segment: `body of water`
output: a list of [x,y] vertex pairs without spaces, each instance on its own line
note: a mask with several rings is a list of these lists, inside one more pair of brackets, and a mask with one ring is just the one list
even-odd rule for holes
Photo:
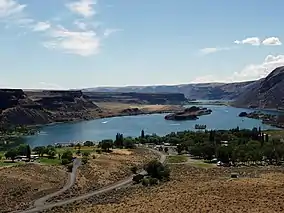
[[263,129],[278,129],[268,125],[262,124],[260,120],[238,117],[239,113],[243,111],[249,112],[254,110],[243,109],[226,106],[209,106],[203,105],[213,110],[212,114],[208,115],[202,116],[197,120],[177,121],[170,121],[164,119],[165,114],[140,115],[136,116],[130,116],[109,118],[73,123],[57,124],[44,126],[38,135],[28,136],[25,141],[32,146],[51,145],[58,142],[65,142],[84,141],[88,140],[97,141],[104,139],[114,139],[117,133],[121,133],[125,136],[139,136],[142,129],[148,134],[156,133],[158,135],[164,135],[173,132],[187,130],[194,130],[195,124],[206,124],[208,129],[229,129],[238,127],[243,128],[261,127]]

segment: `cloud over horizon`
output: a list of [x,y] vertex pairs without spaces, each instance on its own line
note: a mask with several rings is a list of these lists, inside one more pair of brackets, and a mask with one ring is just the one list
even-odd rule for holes
[[264,61],[258,64],[250,64],[244,67],[241,71],[237,72],[234,72],[231,76],[227,76],[219,77],[215,75],[208,75],[196,77],[191,83],[201,83],[220,82],[224,83],[239,82],[247,81],[256,80],[266,77],[268,74],[278,67],[283,66],[284,66],[284,55],[267,55],[264,60]]

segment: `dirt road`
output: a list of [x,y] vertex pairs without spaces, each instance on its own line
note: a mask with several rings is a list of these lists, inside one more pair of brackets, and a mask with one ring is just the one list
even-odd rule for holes
[[[54,203],[48,204],[44,204],[45,201],[50,198],[61,193],[63,192],[61,190],[50,195],[48,195],[36,201],[35,206],[35,208],[23,211],[19,211],[14,213],[33,213],[38,212],[55,207],[56,207],[68,204],[76,201],[83,200],[96,195],[100,194],[116,189],[120,188],[129,184],[132,183],[132,179],[134,175],[132,175],[132,176],[108,186],[102,188],[98,190],[76,197]],[[160,157],[159,162],[164,163],[166,159],[166,155],[156,150],[150,149],[154,152],[160,155]],[[145,175],[147,171],[143,171],[139,173]]]

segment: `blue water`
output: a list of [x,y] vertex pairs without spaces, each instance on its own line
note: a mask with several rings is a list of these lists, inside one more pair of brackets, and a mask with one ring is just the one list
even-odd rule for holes
[[30,136],[26,138],[26,142],[32,146],[36,146],[53,144],[57,142],[68,142],[92,140],[98,141],[104,139],[111,139],[115,138],[116,133],[121,133],[125,136],[139,136],[142,129],[148,134],[155,133],[159,135],[164,135],[173,132],[187,130],[194,130],[195,124],[206,124],[208,129],[229,129],[238,127],[243,128],[261,127],[263,129],[278,129],[267,125],[262,124],[260,120],[238,117],[239,113],[243,111],[249,112],[254,110],[243,109],[226,106],[205,106],[203,107],[207,107],[213,110],[212,114],[210,115],[201,116],[199,120],[177,121],[169,121],[164,119],[165,114],[157,114],[108,118],[75,123],[59,124],[44,126],[39,135]]

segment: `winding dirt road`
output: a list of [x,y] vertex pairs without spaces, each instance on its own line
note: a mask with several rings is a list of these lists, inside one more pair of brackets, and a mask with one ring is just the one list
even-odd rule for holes
[[[61,206],[64,205],[69,204],[76,201],[87,199],[93,196],[108,192],[114,189],[117,189],[132,183],[132,179],[134,175],[131,175],[131,176],[123,180],[122,180],[110,185],[86,194],[76,197],[61,201],[55,203],[45,204],[45,201],[50,198],[63,192],[62,190],[66,187],[59,191],[41,198],[34,203],[35,207],[35,208],[23,211],[19,211],[14,213],[33,213],[38,212],[55,207]],[[160,157],[159,162],[164,163],[166,159],[166,155],[156,150],[150,149],[152,151],[160,155]],[[143,170],[143,171],[139,173],[144,175],[148,173],[147,172]],[[72,183],[72,182],[73,181],[69,182]],[[76,178],[76,173],[75,176]]]
[[53,197],[57,196],[69,189],[73,186],[76,180],[76,175],[78,167],[81,165],[81,159],[76,158],[73,162],[73,166],[71,174],[70,172],[69,174],[67,182],[64,187],[60,190],[51,194],[49,194],[39,199],[34,202],[34,206],[37,208],[39,208],[45,205],[46,201]]

